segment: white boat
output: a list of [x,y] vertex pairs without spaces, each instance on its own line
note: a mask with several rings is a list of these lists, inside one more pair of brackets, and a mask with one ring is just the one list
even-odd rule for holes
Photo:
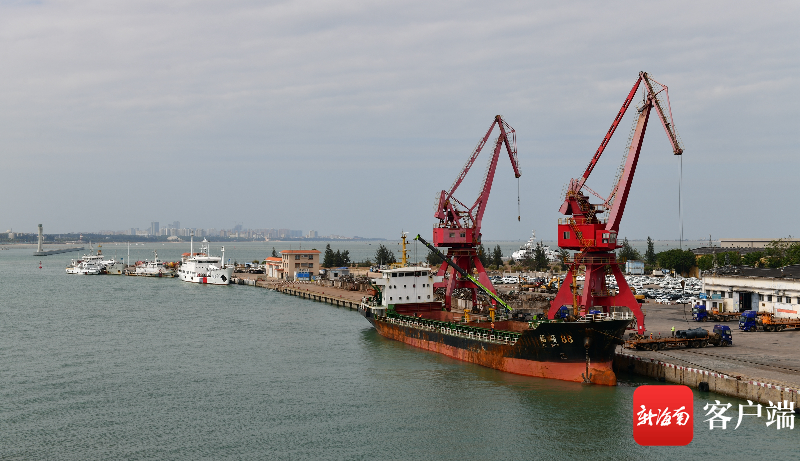
[[154,260],[150,261],[147,260],[142,263],[137,265],[135,269],[134,275],[140,276],[157,277],[176,277],[176,271],[169,267],[165,266],[165,263],[159,259],[156,251],[154,251]]
[[193,253],[193,235],[190,248],[190,253],[185,253],[182,258],[182,263],[178,271],[178,275],[181,280],[194,283],[220,285],[229,285],[234,270],[234,266],[226,266],[224,263],[224,247],[221,248],[222,253],[222,257],[209,256],[208,241],[204,239],[199,253]]
[[108,260],[104,260],[102,261],[104,273],[110,275],[122,275],[124,272],[124,263],[121,261],[117,261],[113,259]]
[[101,274],[103,269],[97,263],[92,261],[76,260],[72,260],[72,263],[66,267],[66,274],[91,275],[97,275]]
[[[512,253],[512,258],[514,261],[519,262],[527,258],[534,258],[536,246],[535,229],[529,239],[519,250]],[[543,249],[549,262],[555,262],[559,260],[559,253],[555,250],[551,250],[549,246],[543,245]]]
[[89,254],[85,254],[78,260],[71,260],[71,264],[66,267],[66,274],[92,275],[97,275],[106,273],[106,261],[103,261],[102,250],[98,249],[97,254],[93,253],[93,249],[90,242],[90,250]]

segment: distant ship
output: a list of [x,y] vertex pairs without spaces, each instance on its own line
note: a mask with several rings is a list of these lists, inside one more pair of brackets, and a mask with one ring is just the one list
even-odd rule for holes
[[[520,250],[514,252],[511,257],[514,261],[518,262],[528,258],[534,258],[536,246],[535,229],[529,239],[524,245],[520,247]],[[555,250],[551,250],[549,246],[543,245],[542,247],[547,257],[548,261],[554,262],[559,260],[559,253]]]

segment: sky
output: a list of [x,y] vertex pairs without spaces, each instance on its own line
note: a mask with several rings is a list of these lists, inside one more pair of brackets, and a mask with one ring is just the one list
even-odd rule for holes
[[[482,228],[483,240],[526,240],[533,228],[541,239],[555,239],[565,183],[582,174],[641,70],[668,86],[674,123],[686,149],[682,159],[672,155],[668,138],[655,118],[651,118],[619,234],[624,237],[666,239],[771,238],[799,236],[800,214],[792,212],[800,167],[800,107],[797,89],[800,78],[800,2],[466,1],[132,1],[0,0],[0,173],[5,197],[0,208],[0,229],[34,233],[41,222],[47,234],[148,228],[151,221],[203,228],[289,228],[352,236],[397,238],[402,230],[430,236],[435,196],[449,187],[498,113],[516,130],[522,176],[516,181],[507,155],[500,157]],[[602,195],[608,194],[623,154],[633,116],[628,113],[586,185]],[[455,196],[465,203],[475,202],[491,150],[487,145]]]

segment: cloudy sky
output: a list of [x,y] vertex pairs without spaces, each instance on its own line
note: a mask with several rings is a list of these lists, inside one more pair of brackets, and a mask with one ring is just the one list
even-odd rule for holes
[[[0,214],[0,228],[32,233],[40,222],[48,233],[146,228],[151,221],[180,221],[183,226],[314,229],[321,233],[394,238],[403,230],[430,235],[435,194],[449,187],[496,114],[502,114],[517,133],[522,176],[517,184],[507,157],[501,157],[484,221],[484,240],[526,239],[533,228],[543,238],[554,239],[563,185],[582,173],[641,70],[669,87],[674,121],[685,146],[683,161],[683,225],[685,238],[800,236],[800,214],[794,212],[799,161],[800,5],[796,2],[462,1],[136,1],[0,0],[0,160],[4,198]],[[678,190],[680,166],[659,123],[652,118],[620,233],[630,238],[676,239],[679,235]],[[632,117],[629,113],[587,185],[606,195],[624,150]],[[486,148],[456,196],[464,202],[474,202],[490,152]],[[517,189],[521,203],[521,222],[517,221]]]

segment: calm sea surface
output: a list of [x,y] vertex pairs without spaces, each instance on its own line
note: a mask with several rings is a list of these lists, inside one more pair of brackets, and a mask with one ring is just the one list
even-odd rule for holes
[[[743,402],[723,396],[695,393],[695,439],[688,447],[640,447],[632,440],[632,394],[638,384],[657,384],[636,376],[622,377],[620,386],[607,388],[516,376],[457,361],[382,338],[355,312],[247,286],[200,286],[173,279],[65,275],[64,267],[74,254],[37,258],[28,248],[0,252],[0,459],[674,459],[690,456],[785,459],[797,459],[799,430],[766,428],[764,419],[745,420],[739,429],[709,431],[701,406],[715,398],[738,405]],[[273,244],[227,244],[226,255],[241,261],[263,258]],[[158,245],[160,258],[173,260],[188,248]],[[147,247],[139,247],[135,260],[147,258]],[[106,246],[105,253],[113,256],[114,246]],[[128,257],[119,246],[116,255]]]

